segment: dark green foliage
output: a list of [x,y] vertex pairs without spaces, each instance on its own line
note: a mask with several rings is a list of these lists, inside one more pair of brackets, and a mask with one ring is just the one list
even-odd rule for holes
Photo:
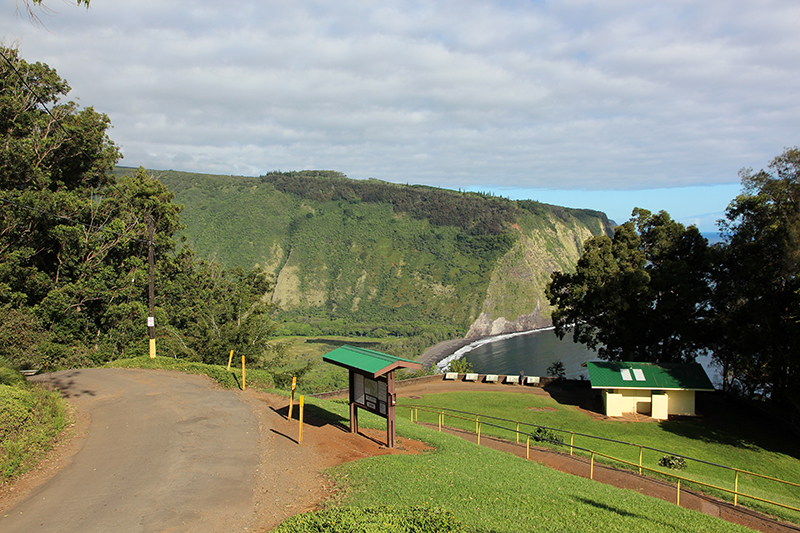
[[559,445],[563,443],[563,436],[559,433],[554,431],[547,428],[539,427],[532,433],[534,441],[539,442],[547,442],[547,443]]
[[574,273],[554,272],[547,296],[554,307],[553,320],[557,333],[561,338],[571,331],[575,341],[596,349],[601,359],[667,362],[692,361],[704,347],[711,293],[710,280],[712,265],[708,244],[695,227],[686,228],[673,220],[664,212],[654,215],[645,210],[635,209],[632,220],[616,228],[613,239],[602,235],[588,240]]
[[566,378],[565,366],[563,362],[559,360],[560,361],[553,361],[546,371],[547,376],[555,377],[561,379]]
[[795,421],[800,420],[800,396],[796,393],[800,382],[800,357],[796,348],[800,342],[800,304],[798,271],[800,261],[800,149],[794,146],[770,162],[769,170],[744,169],[740,174],[744,192],[729,204],[722,226],[725,245],[720,248],[721,264],[716,273],[714,340],[712,344],[715,356],[722,366],[725,379],[724,386],[745,396],[769,398],[790,407],[796,415]]
[[270,183],[278,190],[321,203],[341,200],[352,202],[388,203],[392,205],[395,213],[409,213],[415,218],[428,221],[435,226],[451,226],[458,227],[469,235],[499,235],[505,232],[509,223],[513,222],[515,208],[511,202],[500,199],[489,201],[483,196],[430,187],[412,187],[393,184],[374,179],[364,180],[351,180],[339,173],[319,171],[298,172],[272,172],[260,178],[266,183]]
[[277,369],[282,364],[268,340],[275,326],[267,315],[271,305],[262,299],[272,283],[262,270],[223,269],[216,264],[198,260],[189,247],[178,247],[174,236],[182,227],[178,216],[182,208],[173,203],[173,193],[143,169],[115,176],[112,171],[121,154],[106,135],[109,119],[91,108],[81,109],[73,102],[63,102],[70,87],[48,65],[25,63],[14,49],[0,48],[7,61],[0,62],[0,261],[0,356],[19,368],[58,368],[91,365],[122,357],[134,357],[148,353],[148,253],[151,227],[155,262],[155,315],[160,346],[171,356],[220,363],[233,348],[255,365]]
[[304,513],[288,519],[275,529],[273,533],[349,533],[359,531],[375,533],[436,533],[465,532],[469,531],[457,521],[451,512],[439,508],[419,505],[412,507],[367,507],[363,508],[347,507],[339,507],[315,513]]
[[18,371],[8,366],[4,366],[0,365],[0,385],[19,386],[25,382],[25,377]]
[[676,470],[684,470],[686,467],[686,462],[684,458],[679,456],[671,455],[665,455],[659,460],[658,465],[664,467]]
[[451,361],[449,364],[448,370],[451,372],[464,373],[468,373],[472,372],[472,367],[471,363],[462,358]]
[[554,272],[548,290],[556,333],[562,337],[572,330],[574,340],[597,349],[601,358],[664,362],[690,361],[704,350],[710,350],[722,369],[723,388],[749,398],[769,399],[787,410],[789,422],[800,428],[800,397],[795,393],[800,383],[800,358],[796,349],[800,341],[800,200],[800,148],[789,148],[769,164],[769,171],[744,169],[740,174],[744,191],[729,206],[721,226],[724,243],[710,247],[695,227],[684,228],[662,212],[656,215],[636,208],[632,220],[616,228],[614,238],[596,237],[588,241],[574,273]]

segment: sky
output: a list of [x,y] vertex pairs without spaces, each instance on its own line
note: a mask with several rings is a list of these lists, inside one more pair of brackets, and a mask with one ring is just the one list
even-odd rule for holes
[[67,98],[109,115],[113,128],[108,133],[124,154],[123,166],[256,176],[275,170],[331,169],[352,177],[493,193],[507,197],[603,211],[619,224],[629,218],[633,207],[667,211],[673,218],[711,233],[740,188],[740,168],[762,169],[787,147],[800,145],[800,4],[796,0],[604,1],[343,0],[331,1],[92,0],[89,9],[64,0],[43,0],[47,9],[33,8],[41,23],[31,23],[22,0],[0,0],[0,38],[5,46],[17,46],[24,60],[49,64],[73,87]]

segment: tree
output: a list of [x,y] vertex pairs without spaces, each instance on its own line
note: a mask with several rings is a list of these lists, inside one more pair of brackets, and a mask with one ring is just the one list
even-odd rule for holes
[[714,355],[723,368],[726,388],[737,390],[747,396],[759,395],[800,410],[796,389],[800,384],[800,358],[796,351],[800,335],[800,301],[797,275],[800,264],[800,148],[787,149],[769,164],[768,170],[743,169],[740,173],[743,191],[728,207],[721,228],[725,243],[723,259],[715,276],[715,290]]
[[671,219],[665,212],[654,214],[638,208],[633,211],[632,219],[616,228],[614,237],[600,236],[589,239],[573,273],[554,272],[547,290],[548,297],[554,308],[552,317],[556,333],[561,339],[571,330],[574,341],[596,349],[601,359],[673,362],[693,360],[704,345],[704,325],[708,318],[711,262],[707,241],[694,226],[687,228]]
[[174,235],[182,228],[172,192],[142,168],[117,180],[112,171],[121,154],[106,134],[109,119],[90,108],[83,109],[64,99],[69,91],[68,83],[47,65],[25,63],[14,49],[0,48],[5,63],[0,64],[0,209],[0,317],[6,322],[2,331],[26,347],[23,351],[0,341],[0,356],[13,357],[18,364],[41,365],[45,362],[67,366],[147,353],[148,271],[149,225],[153,226],[156,257],[157,324],[172,354],[216,363],[232,349],[268,366],[268,340],[274,327],[268,316],[269,306],[261,299],[271,284],[263,271],[224,271],[218,265],[198,260],[187,246],[179,247]]
[[[23,0],[24,6],[30,20],[38,24],[40,21],[37,15],[33,10],[34,5],[41,7],[43,9],[47,9],[43,4],[43,0]],[[87,9],[89,8],[90,0],[75,0],[76,5],[80,6],[82,3]]]

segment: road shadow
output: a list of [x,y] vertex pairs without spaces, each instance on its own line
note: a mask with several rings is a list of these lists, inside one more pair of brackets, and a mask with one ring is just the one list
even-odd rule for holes
[[81,370],[74,370],[62,371],[46,374],[40,374],[29,378],[29,381],[39,384],[47,390],[52,391],[59,391],[62,397],[66,399],[73,399],[83,397],[95,397],[98,393],[94,390],[78,387],[76,383],[76,378],[81,375]]

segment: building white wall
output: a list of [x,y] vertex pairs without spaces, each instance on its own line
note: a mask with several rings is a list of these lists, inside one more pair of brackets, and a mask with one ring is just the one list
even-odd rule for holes
[[695,391],[661,391],[622,389],[611,390],[603,389],[603,398],[606,416],[621,416],[625,413],[635,413],[647,415],[660,420],[667,419],[669,415],[696,416],[695,407]]
[[696,416],[695,405],[695,391],[677,390],[679,391],[665,391],[665,393],[669,398],[669,414],[673,415],[690,416]]

